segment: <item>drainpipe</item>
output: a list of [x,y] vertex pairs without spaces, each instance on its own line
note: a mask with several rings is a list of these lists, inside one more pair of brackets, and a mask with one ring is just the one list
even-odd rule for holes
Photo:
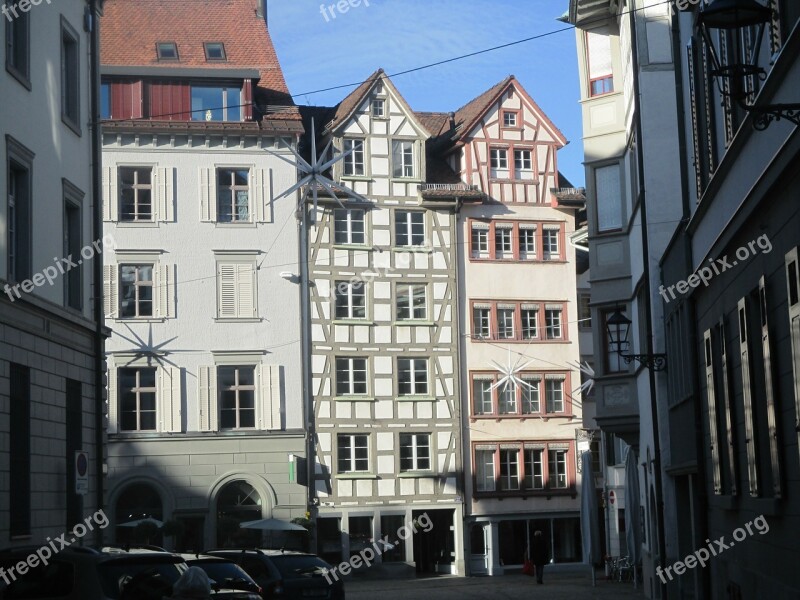
[[[641,109],[641,98],[639,86],[638,39],[637,35],[635,11],[630,11],[629,15],[631,31],[632,65],[634,76],[633,80],[634,96],[637,102],[635,114],[635,126],[637,138],[637,152],[642,241],[643,263],[643,282],[646,300],[645,305],[645,316],[647,336],[645,353],[653,355],[653,321],[651,301],[651,293],[646,204],[647,193],[644,187],[644,165]],[[649,379],[650,405],[652,416],[653,442],[653,460],[658,540],[658,566],[663,566],[666,553],[663,501],[660,432],[656,394],[656,375],[654,369],[648,369]],[[661,583],[661,598],[667,598],[666,584]]]
[[[104,315],[102,289],[103,273],[102,253],[97,253],[92,261],[93,277],[93,317],[95,322],[94,351],[95,432],[96,506],[98,510],[104,507],[104,455],[104,395],[105,389],[104,374]],[[102,163],[99,94],[100,73],[98,12],[103,0],[89,0],[87,25],[90,36],[90,115],[91,148],[92,162],[92,195],[93,207],[92,222],[93,240],[100,240],[103,236],[102,210],[100,206],[101,190],[100,176]],[[96,531],[96,541],[100,546],[103,542],[103,530],[99,528]]]

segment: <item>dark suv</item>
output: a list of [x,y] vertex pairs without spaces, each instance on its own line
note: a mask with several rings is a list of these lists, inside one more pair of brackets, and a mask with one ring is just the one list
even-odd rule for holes
[[263,589],[264,598],[286,600],[345,600],[344,584],[341,579],[336,579],[332,576],[326,579],[324,573],[333,567],[316,555],[294,551],[268,550],[219,549],[207,551],[205,554],[227,558],[239,564]]

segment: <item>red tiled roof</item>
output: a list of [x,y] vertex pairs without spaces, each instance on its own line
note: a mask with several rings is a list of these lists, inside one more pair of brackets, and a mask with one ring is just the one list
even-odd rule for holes
[[455,123],[459,131],[460,137],[466,135],[472,127],[475,122],[483,116],[489,107],[515,77],[511,75],[484,92],[460,108],[455,113]]
[[332,131],[353,113],[363,100],[363,99],[377,79],[385,75],[384,69],[380,68],[371,75],[336,106],[335,112],[330,123],[325,124],[325,131]]
[[424,126],[433,138],[437,137],[449,129],[450,125],[450,114],[441,112],[421,112],[417,111],[415,113],[420,123]]
[[[106,66],[140,66],[174,68],[199,67],[211,69],[249,68],[258,70],[261,74],[259,85],[262,99],[271,103],[289,105],[293,104],[273,45],[263,17],[259,17],[256,12],[258,0],[105,0],[101,25],[101,65]],[[156,52],[157,42],[176,42],[180,61],[159,61]],[[224,42],[227,61],[206,61],[203,42]]]

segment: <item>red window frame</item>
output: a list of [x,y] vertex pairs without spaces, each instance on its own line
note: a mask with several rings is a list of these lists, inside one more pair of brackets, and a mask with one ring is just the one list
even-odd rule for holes
[[[487,224],[487,220],[475,219],[468,219],[467,225],[468,229],[467,233],[469,240],[469,260],[480,262],[490,261],[513,262],[562,263],[566,261],[566,236],[565,231],[566,223],[562,221],[542,221],[520,220],[509,221],[500,219],[488,221],[488,257],[484,258],[475,256],[477,250],[474,246],[472,237],[473,223],[480,223]],[[508,257],[496,258],[495,233],[499,223],[512,225],[512,256]],[[536,258],[521,258],[520,245],[520,227],[522,223],[536,225]],[[543,243],[543,233],[545,226],[555,225],[559,225],[558,241],[559,253],[558,258],[544,260]]]
[[[567,310],[568,304],[566,300],[490,300],[474,299],[469,302],[469,315],[471,331],[470,338],[472,342],[499,341],[506,343],[562,343],[569,342],[568,314]],[[537,322],[538,335],[534,338],[523,338],[522,333],[522,304],[539,304]],[[502,338],[498,336],[498,304],[505,305],[514,305],[514,338]],[[476,304],[481,305],[490,304],[490,331],[488,337],[474,337],[472,330],[474,326],[474,312]],[[546,324],[545,315],[548,305],[561,305],[561,338],[547,339],[545,333]]]
[[[573,418],[573,403],[571,395],[571,372],[555,370],[543,371],[525,371],[521,373],[523,380],[528,376],[536,376],[540,378],[539,403],[539,412],[522,413],[522,390],[518,388],[516,392],[516,413],[499,413],[500,386],[492,390],[492,412],[485,414],[475,414],[475,381],[486,380],[487,376],[492,376],[492,384],[496,383],[500,376],[497,372],[476,370],[469,372],[469,381],[470,417],[472,422],[483,419],[489,419],[498,421],[504,419],[518,419],[522,421],[532,418],[541,418],[546,420],[550,418]],[[564,412],[547,412],[546,383],[548,375],[563,376],[563,394]]]

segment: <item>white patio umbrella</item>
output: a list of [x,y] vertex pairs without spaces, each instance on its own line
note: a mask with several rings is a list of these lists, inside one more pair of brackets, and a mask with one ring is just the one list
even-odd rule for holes
[[272,518],[268,518],[266,519],[262,519],[244,522],[240,523],[240,528],[249,529],[253,529],[270,532],[269,540],[268,544],[271,545],[273,531],[300,531],[307,532],[306,528],[300,525]]
[[592,459],[591,452],[587,451],[581,455],[581,528],[583,543],[583,561],[590,565],[593,585],[596,585],[594,563],[600,555],[598,509],[597,495],[594,483],[594,474],[592,468]]
[[148,523],[152,524],[159,528],[163,526],[163,522],[158,520],[151,517],[146,517],[127,522],[118,524],[118,527],[129,527],[134,528],[141,524]]

